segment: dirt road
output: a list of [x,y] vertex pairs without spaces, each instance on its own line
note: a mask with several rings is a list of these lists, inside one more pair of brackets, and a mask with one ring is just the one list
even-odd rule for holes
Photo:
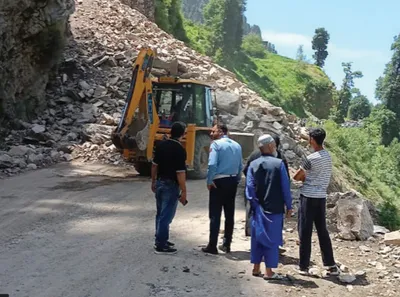
[[[185,207],[180,205],[171,229],[171,238],[180,250],[176,256],[154,255],[153,247],[155,204],[148,180],[138,179],[115,180],[105,177],[88,177],[86,172],[67,164],[53,168],[41,170],[0,181],[0,293],[8,293],[12,297],[94,296],[98,297],[121,296],[137,297],[154,296],[266,296],[282,296],[286,295],[305,296],[320,296],[355,295],[347,291],[345,287],[325,280],[295,280],[294,284],[270,284],[260,279],[251,277],[251,265],[249,261],[249,241],[244,236],[244,209],[241,196],[237,201],[235,237],[231,255],[208,256],[201,253],[199,246],[207,242],[208,232],[207,192],[203,181],[189,181],[189,204]],[[296,263],[297,252],[294,247],[292,254],[282,258],[282,263],[286,264],[280,271],[287,274]],[[287,237],[289,246],[294,246],[292,235]]]

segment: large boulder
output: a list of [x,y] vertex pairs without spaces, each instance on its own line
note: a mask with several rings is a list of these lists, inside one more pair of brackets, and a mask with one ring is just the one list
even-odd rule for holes
[[395,245],[400,246],[400,230],[392,232],[389,233],[386,233],[384,239],[385,244],[390,245]]
[[84,125],[83,126],[83,132],[82,130],[83,137],[82,137],[85,141],[89,141],[95,144],[102,144],[110,140],[112,131],[113,131],[115,127],[110,126],[106,125],[92,124],[86,124]]
[[339,231],[339,235],[342,239],[349,240],[366,240],[374,235],[374,223],[370,214],[366,199],[359,193],[353,190],[343,193],[335,193],[328,196],[327,207],[331,211],[328,211],[328,220],[332,223],[336,223],[337,230]]
[[230,114],[234,115],[238,115],[240,100],[240,96],[237,94],[220,90],[219,89],[216,91],[217,103],[217,108]]

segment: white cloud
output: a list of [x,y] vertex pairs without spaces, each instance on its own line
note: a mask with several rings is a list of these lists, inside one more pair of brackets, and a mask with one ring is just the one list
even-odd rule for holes
[[298,47],[302,43],[305,47],[310,44],[312,39],[309,37],[304,35],[293,33],[283,33],[271,31],[263,31],[262,34],[263,39],[272,43],[276,45],[277,46],[283,46]]
[[[303,45],[305,51],[312,51],[311,45],[312,37],[305,35],[295,33],[291,33],[271,31],[263,31],[262,34],[263,39],[272,43],[276,45],[278,51],[279,53],[279,47],[285,47],[292,48],[296,49],[299,45]],[[351,59],[370,58],[376,59],[385,58],[384,54],[378,51],[359,49],[353,49],[343,48],[339,47],[332,43],[328,44],[328,51],[335,57],[341,60]]]

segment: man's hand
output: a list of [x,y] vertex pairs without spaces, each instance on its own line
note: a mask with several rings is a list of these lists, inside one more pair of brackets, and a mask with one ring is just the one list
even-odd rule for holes
[[179,201],[183,204],[185,203],[187,199],[187,195],[186,191],[182,191],[181,194],[180,199],[179,197]]
[[152,192],[155,193],[156,193],[156,182],[157,181],[153,180],[151,186]]
[[217,188],[215,184],[216,183],[211,183],[213,184],[207,185],[207,187],[209,191],[213,188]]
[[291,210],[287,210],[286,213],[286,218],[291,218],[291,217],[293,213],[293,209],[289,209]]

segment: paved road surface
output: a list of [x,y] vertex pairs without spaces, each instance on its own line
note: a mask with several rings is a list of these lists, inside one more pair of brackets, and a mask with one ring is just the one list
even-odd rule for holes
[[[208,256],[202,254],[198,248],[208,240],[208,198],[204,181],[189,181],[188,206],[179,206],[176,218],[172,225],[171,235],[180,251],[176,256],[154,255],[153,247],[155,204],[148,180],[137,179],[114,180],[104,177],[74,176],[78,169],[68,165],[61,165],[54,168],[35,171],[9,179],[0,181],[0,293],[8,293],[12,297],[94,296],[98,297],[123,296],[135,297],[160,296],[264,296],[266,291],[272,297],[274,291],[279,293],[279,288],[267,288],[266,281],[250,278],[249,243],[243,236],[243,223],[244,213],[242,200],[238,196],[236,219],[235,242],[232,255]],[[183,272],[188,267],[191,272]]]

